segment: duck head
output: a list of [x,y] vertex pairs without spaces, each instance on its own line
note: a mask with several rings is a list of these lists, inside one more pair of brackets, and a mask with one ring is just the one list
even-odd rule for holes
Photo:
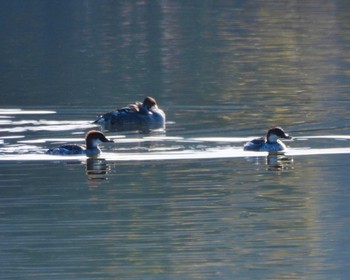
[[149,96],[147,96],[144,100],[142,104],[145,109],[149,110],[153,107],[157,108],[157,103],[155,99]]
[[281,127],[276,127],[269,129],[269,130],[266,136],[267,142],[272,143],[276,142],[279,138],[288,139],[292,139],[292,137],[287,134]]
[[97,130],[90,130],[86,135],[85,140],[87,149],[92,149],[97,148],[98,144],[102,142],[115,142],[112,140],[107,139],[103,133]]

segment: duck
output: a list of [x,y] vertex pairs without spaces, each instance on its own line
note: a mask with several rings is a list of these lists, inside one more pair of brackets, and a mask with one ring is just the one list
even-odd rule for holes
[[101,152],[100,148],[98,146],[99,143],[104,142],[115,142],[112,140],[107,139],[103,133],[97,130],[91,130],[89,131],[88,131],[85,137],[85,145],[73,144],[69,144],[63,145],[56,147],[47,150],[46,154],[55,155],[83,155],[92,156],[100,154]]
[[126,130],[133,130],[156,129],[165,129],[165,123],[166,117],[164,111],[159,108],[157,103],[155,99],[151,96],[147,96],[142,103],[140,102],[136,102],[111,112],[103,114],[98,116],[94,123],[102,125],[108,129],[113,129],[125,131]]
[[280,138],[285,139],[292,139],[292,137],[287,134],[281,127],[276,127],[269,129],[266,135],[266,136],[254,139],[248,142],[244,145],[244,150],[247,151],[260,151],[277,152],[286,150],[286,147],[284,143],[280,140],[279,141]]

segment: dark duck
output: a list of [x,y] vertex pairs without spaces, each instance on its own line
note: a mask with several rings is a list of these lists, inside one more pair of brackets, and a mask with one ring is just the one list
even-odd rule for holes
[[101,152],[100,148],[98,146],[99,143],[104,142],[113,142],[113,140],[108,140],[102,132],[95,130],[91,130],[86,134],[85,141],[85,145],[71,144],[62,145],[60,146],[49,149],[46,153],[48,154],[55,155],[82,155],[84,154],[88,156],[91,156],[100,154]]
[[100,115],[98,117],[94,122],[95,123],[103,125],[107,129],[112,129],[125,131],[126,130],[142,130],[165,129],[165,119],[166,119],[164,111],[159,108],[156,101],[153,97],[147,96],[142,103],[140,102],[136,102],[111,112]]
[[248,142],[244,145],[244,150],[249,151],[262,151],[275,152],[282,151],[286,150],[286,147],[284,143],[280,140],[279,141],[280,138],[285,139],[291,139],[293,138],[286,133],[285,133],[283,129],[279,127],[276,127],[269,129],[266,136],[254,139]]

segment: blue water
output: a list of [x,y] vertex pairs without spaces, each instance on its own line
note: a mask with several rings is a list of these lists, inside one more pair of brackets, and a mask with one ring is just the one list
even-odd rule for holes
[[[333,279],[347,279],[349,274],[349,178],[350,129],[347,116],[350,109],[349,78],[349,4],[345,1],[282,1],[183,2],[179,1],[25,1],[15,0],[1,3],[0,92],[0,279]],[[47,149],[64,143],[83,143],[85,133],[91,129],[102,129],[92,123],[97,115],[142,99],[147,95],[154,96],[167,115],[166,130],[145,134],[134,131],[103,131],[116,142],[101,144],[102,154],[96,158],[81,156],[59,157],[44,154]],[[288,148],[284,155],[269,155],[263,152],[247,152],[241,149],[247,140],[266,134],[268,128],[281,125],[294,139],[285,143]]]

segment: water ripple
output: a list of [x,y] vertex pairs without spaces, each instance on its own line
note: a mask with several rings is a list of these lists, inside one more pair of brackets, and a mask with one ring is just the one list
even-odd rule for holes
[[35,115],[42,114],[56,114],[56,111],[48,110],[32,110],[14,109],[0,109],[0,115],[30,115],[37,114]]

